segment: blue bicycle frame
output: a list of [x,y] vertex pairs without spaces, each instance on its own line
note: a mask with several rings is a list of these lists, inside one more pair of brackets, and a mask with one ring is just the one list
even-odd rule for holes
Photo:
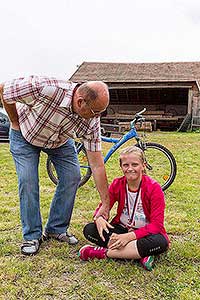
[[136,130],[135,127],[132,127],[121,139],[113,138],[111,138],[103,136],[101,138],[102,141],[112,143],[114,144],[109,150],[104,158],[104,163],[108,162],[107,161],[118,148],[126,142],[132,138],[135,138],[137,142],[138,140],[139,142],[139,138]]
[[[135,138],[136,142],[139,142],[140,140],[136,130],[134,126],[135,125],[131,125],[132,128],[120,139],[116,138],[112,138],[103,136],[101,136],[101,139],[103,142],[112,143],[114,144],[108,151],[104,158],[104,162],[105,164],[108,160],[117,149],[122,145],[129,140],[133,138]],[[84,147],[82,143],[77,142],[76,147],[79,153],[83,146]],[[81,168],[90,168],[87,164],[87,166],[80,165]]]

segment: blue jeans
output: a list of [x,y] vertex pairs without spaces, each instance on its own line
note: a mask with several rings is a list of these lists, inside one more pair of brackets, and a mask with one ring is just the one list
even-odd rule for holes
[[43,151],[49,155],[55,167],[59,181],[51,204],[48,220],[45,227],[45,231],[51,233],[65,233],[69,226],[75,199],[76,193],[80,180],[80,169],[76,149],[74,145],[74,141],[70,139],[63,145],[59,148],[51,149],[42,148],[34,146],[27,142],[23,137],[20,131],[11,129],[10,134],[10,149],[15,163],[18,179],[18,183],[20,202],[20,213],[22,225],[23,237],[26,240],[39,239],[42,234],[42,221],[40,212],[39,181],[38,171],[40,152]]

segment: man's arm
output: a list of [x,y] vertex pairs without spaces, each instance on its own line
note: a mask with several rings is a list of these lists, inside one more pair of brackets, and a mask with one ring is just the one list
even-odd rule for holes
[[1,101],[7,113],[11,123],[11,128],[16,129],[14,130],[19,130],[19,123],[18,116],[16,108],[16,104],[15,103],[11,104],[7,104],[4,100],[3,97],[3,93],[4,85],[2,84],[0,84],[0,95]]
[[95,183],[101,199],[102,205],[98,212],[96,216],[98,219],[98,216],[102,215],[105,219],[108,219],[109,215],[109,210],[110,204],[108,188],[108,183],[105,168],[103,159],[102,155],[100,151],[96,152],[91,151],[87,150],[87,154],[89,162],[91,168]]
[[88,151],[87,149],[87,154],[89,162],[93,175],[98,192],[99,192],[102,204],[100,208],[95,216],[96,224],[99,234],[103,241],[105,241],[105,239],[103,235],[103,231],[109,232],[109,228],[113,228],[113,226],[109,224],[106,220],[109,220],[110,202],[108,189],[108,185],[106,173],[103,158],[101,152],[96,152]]

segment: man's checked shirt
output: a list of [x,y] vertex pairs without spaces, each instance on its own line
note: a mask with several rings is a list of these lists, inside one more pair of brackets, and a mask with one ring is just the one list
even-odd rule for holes
[[50,78],[37,76],[31,76],[26,78],[21,78],[10,81],[4,82],[4,91],[3,96],[5,101],[9,104],[16,103],[20,127],[22,134],[27,141],[33,145],[44,148],[56,148],[64,144],[68,138],[82,138],[86,149],[92,151],[101,151],[100,126],[100,117],[95,117],[87,120],[82,118],[72,111],[72,102],[73,92],[77,84],[63,80],[58,80],[54,78]]

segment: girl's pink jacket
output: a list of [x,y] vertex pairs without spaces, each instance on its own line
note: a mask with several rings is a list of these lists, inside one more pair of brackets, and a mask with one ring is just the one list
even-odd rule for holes
[[[151,234],[157,234],[159,233],[165,236],[169,244],[169,239],[167,235],[166,231],[164,227],[164,219],[165,201],[163,192],[159,184],[147,175],[143,175],[142,179],[141,190],[141,196],[143,208],[145,214],[149,222],[146,226],[134,230],[137,240]],[[117,212],[116,216],[112,219],[111,224],[116,224],[120,223],[120,217],[122,213],[125,204],[126,188],[126,180],[125,176],[114,179],[109,188],[110,202],[110,210],[117,201],[118,203],[117,208]],[[101,205],[101,202],[95,211],[94,216],[96,215]]]

